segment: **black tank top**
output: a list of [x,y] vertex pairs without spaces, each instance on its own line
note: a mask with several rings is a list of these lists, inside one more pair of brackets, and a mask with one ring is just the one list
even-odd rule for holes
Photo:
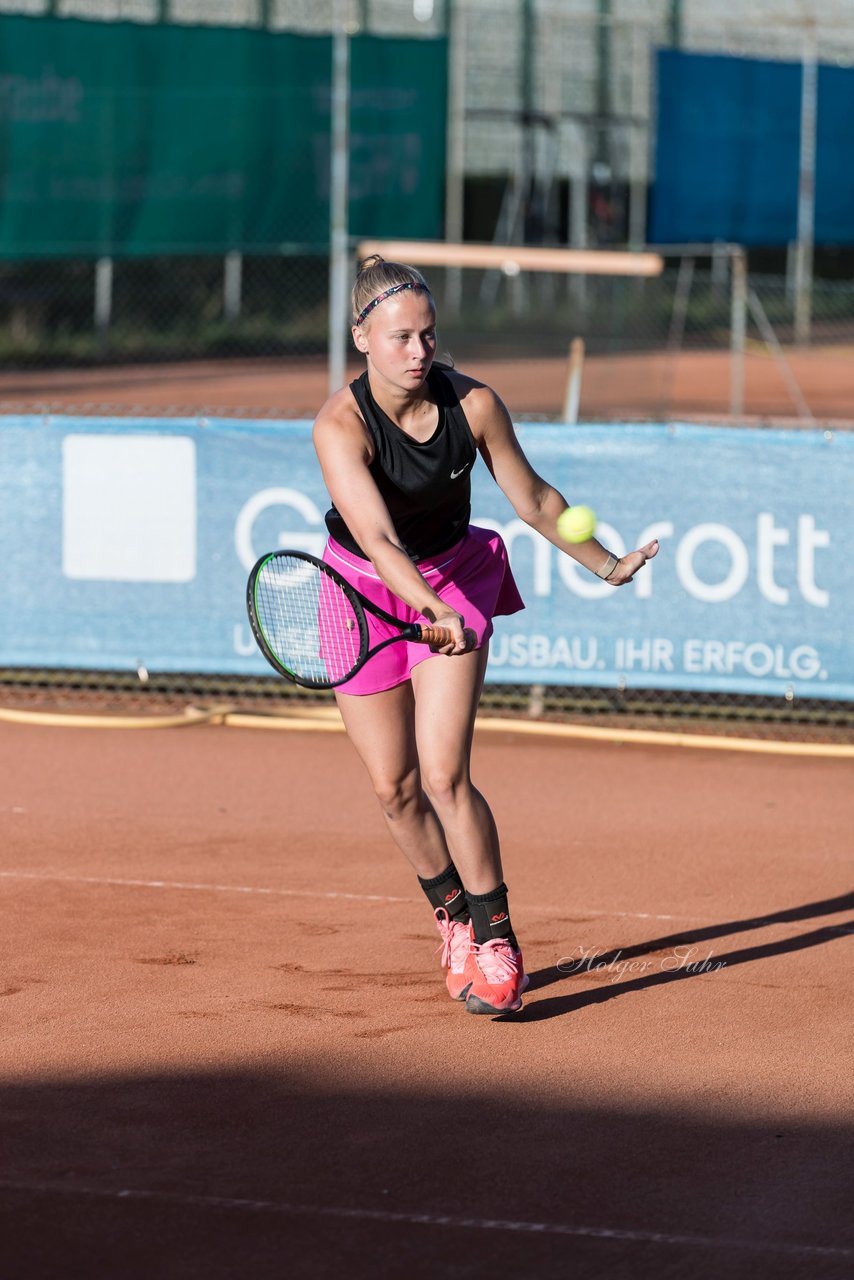
[[[435,365],[428,374],[427,385],[439,408],[438,426],[429,440],[420,443],[412,439],[389,418],[372,397],[367,372],[349,385],[374,440],[374,455],[369,468],[390,513],[396,531],[406,552],[415,562],[440,553],[462,539],[469,525],[471,510],[470,472],[478,454],[475,441],[451,380]],[[352,553],[366,558],[334,504],[325,516],[329,534]]]

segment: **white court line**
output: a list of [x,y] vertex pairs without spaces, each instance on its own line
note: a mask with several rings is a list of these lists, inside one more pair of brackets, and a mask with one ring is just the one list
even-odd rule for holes
[[440,1214],[351,1208],[135,1189],[104,1189],[49,1183],[31,1183],[0,1179],[0,1190],[46,1196],[55,1195],[88,1197],[106,1200],[138,1201],[173,1206],[221,1210],[237,1210],[278,1215],[343,1219],[387,1224],[422,1225],[455,1229],[499,1231],[527,1234],[585,1237],[599,1240],[681,1247],[745,1250],[761,1253],[832,1259],[854,1259],[854,1249],[834,1246],[783,1243],[778,1241],[588,1226],[578,1224],[537,1222],[459,1217]]
[[[0,872],[0,878],[16,880],[47,881],[75,884],[107,885],[156,889],[167,889],[280,896],[314,899],[337,899],[378,902],[411,903],[418,899],[393,896],[276,888],[257,886],[246,886],[88,876],[71,876],[48,872],[30,872],[9,870]],[[572,912],[582,917],[591,916],[669,921],[687,921],[710,924],[719,923],[708,918],[662,914],[593,909],[573,905]],[[553,912],[558,909],[553,906],[519,903],[523,910]]]
[[409,902],[413,899],[379,895],[357,894],[338,892],[305,891],[265,887],[197,883],[86,876],[70,876],[53,873],[36,873],[12,871],[0,871],[0,878],[57,882],[149,888],[268,895],[323,899],[342,899],[385,902]]

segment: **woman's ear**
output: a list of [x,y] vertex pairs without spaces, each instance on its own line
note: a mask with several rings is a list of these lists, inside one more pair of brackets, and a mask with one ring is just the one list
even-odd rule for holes
[[367,339],[360,326],[353,326],[351,331],[356,349],[367,355],[368,349]]

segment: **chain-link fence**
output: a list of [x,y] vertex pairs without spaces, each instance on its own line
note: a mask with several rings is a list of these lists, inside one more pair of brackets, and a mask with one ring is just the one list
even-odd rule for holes
[[[854,706],[847,702],[822,699],[648,689],[552,686],[502,683],[486,685],[481,701],[480,717],[592,727],[612,733],[652,730],[663,733],[843,746],[854,744]],[[188,709],[208,714],[247,715],[256,718],[336,718],[334,695],[299,689],[276,677],[243,678],[182,673],[0,668],[0,705],[13,715],[34,716],[140,718],[181,717]]]
[[[494,383],[516,417],[561,420],[566,416],[572,339],[582,339],[586,355],[579,376],[578,417],[591,421],[687,418],[843,422],[854,419],[854,290],[846,281],[814,281],[809,343],[796,342],[796,295],[788,277],[750,272],[745,279],[743,335],[736,321],[730,255],[710,249],[667,259],[661,276],[649,278],[521,273],[511,277],[498,270],[438,268],[428,271],[439,306],[441,350],[459,367]],[[118,260],[110,266],[110,308],[97,313],[98,263],[84,261],[0,263],[0,410],[60,411],[100,405],[115,413],[145,405],[147,412],[261,413],[295,417],[313,416],[326,394],[325,368],[328,328],[328,256],[315,252],[240,258],[191,257]]]
[[[655,108],[655,50],[660,46],[798,60],[808,51],[841,67],[854,62],[854,29],[849,8],[835,0],[815,0],[808,12],[783,0],[764,0],[747,14],[735,2],[703,7],[685,0],[641,4],[633,0],[430,0],[219,0],[0,0],[1,12],[178,26],[216,24],[318,35],[344,24],[349,32],[448,40],[448,152],[445,176],[445,232],[449,240],[641,247],[645,242]],[[850,339],[854,260],[844,246],[817,250],[807,333],[794,315],[800,284],[793,252],[751,250],[748,257],[750,296],[744,399],[739,403],[725,362],[734,343],[729,257],[721,246],[704,255],[673,252],[657,281],[570,276],[502,278],[499,272],[434,273],[444,345],[458,364],[478,361],[482,376],[500,366],[503,391],[516,414],[560,417],[565,410],[568,347],[578,337],[587,348],[580,413],[591,418],[740,414],[757,417],[851,419],[850,389],[840,371]],[[255,248],[240,243],[216,256],[162,243],[157,257],[140,253],[0,261],[0,404],[19,405],[23,370],[64,371],[41,379],[39,402],[60,407],[67,371],[157,363],[255,361],[265,389],[249,397],[254,411],[268,394],[270,411],[301,416],[316,409],[317,378],[307,393],[270,387],[265,360],[322,361],[329,343],[329,249],[295,227],[288,241]],[[184,374],[181,398],[164,389],[163,407],[218,408],[200,385],[192,405],[192,377]],[[23,88],[10,76],[4,90],[9,118],[24,108]],[[110,378],[113,395],[93,394],[92,403],[122,405],[117,378]],[[681,357],[692,352],[704,356],[701,372]],[[226,394],[222,410],[242,407]],[[107,125],[116,107],[104,99]]]
[[157,361],[226,360],[235,358],[327,354],[329,254],[308,246],[275,255],[172,256],[118,259],[108,264],[109,280],[104,284],[105,265],[91,259],[0,263],[0,355],[6,370]]

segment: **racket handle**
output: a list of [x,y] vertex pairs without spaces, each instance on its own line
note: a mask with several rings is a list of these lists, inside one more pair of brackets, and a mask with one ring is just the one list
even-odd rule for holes
[[436,647],[440,647],[454,643],[455,638],[452,631],[448,628],[438,626],[421,624],[419,641]]

